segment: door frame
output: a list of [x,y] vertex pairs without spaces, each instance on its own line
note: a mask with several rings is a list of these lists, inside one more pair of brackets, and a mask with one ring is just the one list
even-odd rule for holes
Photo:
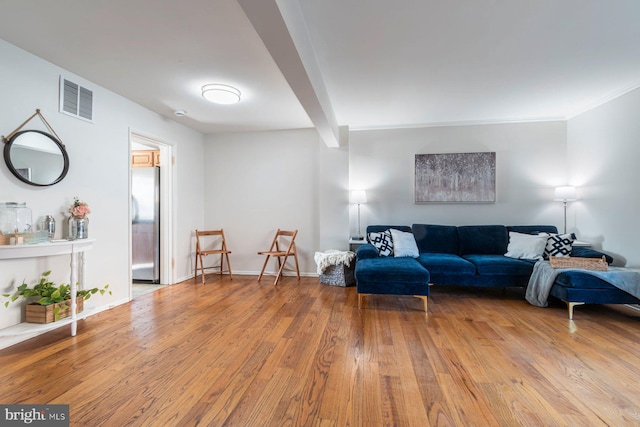
[[150,148],[160,150],[160,285],[170,285],[174,283],[173,248],[173,188],[174,176],[173,165],[174,147],[171,143],[161,140],[156,137],[146,135],[142,132],[129,129],[129,136],[129,225],[129,300],[133,298],[132,277],[132,243],[131,188],[131,156],[134,144],[141,144]]

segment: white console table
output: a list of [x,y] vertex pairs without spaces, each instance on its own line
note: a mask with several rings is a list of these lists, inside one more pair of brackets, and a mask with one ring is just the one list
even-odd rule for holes
[[71,335],[75,337],[77,329],[76,297],[78,288],[77,284],[83,285],[85,281],[85,265],[84,252],[90,249],[96,239],[81,239],[72,241],[66,240],[55,240],[50,242],[35,244],[11,245],[0,245],[0,260],[54,256],[57,255],[70,255],[71,316]]

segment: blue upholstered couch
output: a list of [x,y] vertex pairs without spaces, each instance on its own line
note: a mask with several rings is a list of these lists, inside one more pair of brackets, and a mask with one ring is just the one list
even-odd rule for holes
[[[449,226],[428,224],[413,224],[412,227],[377,225],[367,227],[367,233],[384,231],[390,228],[413,233],[419,252],[418,258],[404,257],[400,258],[379,256],[376,248],[369,243],[358,247],[355,271],[360,307],[364,296],[371,294],[411,295],[423,298],[426,312],[426,298],[429,294],[429,284],[501,287],[526,287],[536,261],[506,257],[510,231],[527,234],[534,234],[538,232],[557,233],[557,227],[548,225],[504,226],[500,225]],[[570,318],[574,305],[584,303],[640,303],[637,299],[596,277],[582,272],[571,271],[558,274],[550,294],[568,303]],[[571,256],[578,257],[601,258],[604,254],[610,264],[613,260],[611,257],[593,249],[573,246]]]

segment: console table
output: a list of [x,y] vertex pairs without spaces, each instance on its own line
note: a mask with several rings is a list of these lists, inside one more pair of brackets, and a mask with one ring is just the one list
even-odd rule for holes
[[56,240],[49,242],[34,244],[12,245],[0,245],[0,260],[43,257],[59,255],[70,255],[71,316],[71,335],[75,337],[77,329],[76,296],[79,282],[82,287],[85,280],[85,267],[84,252],[90,249],[96,239],[79,239],[77,240]]

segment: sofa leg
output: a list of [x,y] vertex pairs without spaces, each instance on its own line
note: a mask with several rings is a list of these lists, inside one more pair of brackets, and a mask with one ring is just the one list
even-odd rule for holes
[[424,300],[423,301],[425,314],[427,311],[427,296],[418,295],[414,295],[414,297]]
[[569,320],[573,320],[573,310],[575,306],[586,304],[583,302],[566,302],[568,310],[568,312]]
[[362,303],[364,299],[365,295],[366,296],[371,294],[368,294],[358,293],[358,309],[361,309],[362,307]]

